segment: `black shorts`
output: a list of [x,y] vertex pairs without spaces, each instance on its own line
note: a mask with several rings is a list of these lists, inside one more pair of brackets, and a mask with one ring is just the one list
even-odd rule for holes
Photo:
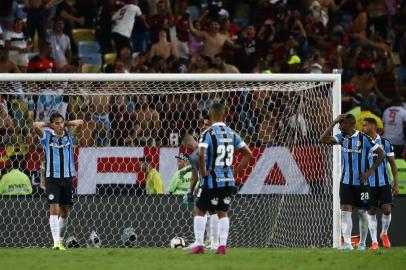
[[345,184],[341,183],[340,186],[340,204],[343,205],[351,205],[351,206],[363,209],[368,209],[369,207],[369,195],[368,186],[364,185],[355,186],[353,185]]
[[46,178],[45,181],[46,192],[48,200],[48,204],[57,204],[65,206],[73,206],[73,196],[72,179],[70,178]]
[[228,211],[231,202],[231,198],[234,193],[234,187],[223,187],[219,188],[210,189],[204,188],[205,189],[199,188],[197,195],[196,206],[200,210],[212,212],[217,211]]
[[391,186],[389,185],[384,185],[386,186],[371,187],[369,188],[370,192],[370,203],[369,201],[370,207],[378,208],[380,208],[385,204],[393,204]]

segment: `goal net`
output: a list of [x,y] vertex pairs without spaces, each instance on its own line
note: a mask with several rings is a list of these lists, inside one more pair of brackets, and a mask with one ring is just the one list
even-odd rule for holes
[[[231,223],[229,246],[236,247],[329,247],[338,245],[339,233],[338,180],[340,160],[337,152],[332,147],[320,145],[317,139],[340,111],[340,80],[337,75],[293,74],[288,75],[240,74],[234,75],[192,74],[186,75],[164,74],[75,74],[19,75],[0,75],[0,167],[3,178],[17,164],[17,168],[29,177],[32,192],[14,183],[0,190],[0,247],[50,247],[52,240],[48,222],[47,198],[44,188],[44,153],[38,138],[32,131],[32,121],[48,121],[51,112],[58,111],[68,120],[83,119],[85,124],[75,144],[75,164],[78,173],[74,180],[74,203],[65,234],[65,239],[75,237],[79,246],[124,247],[130,235],[134,247],[167,247],[174,236],[183,237],[187,243],[193,242],[193,229],[192,206],[183,205],[181,185],[190,180],[190,175],[182,173],[177,185],[171,181],[178,169],[177,154],[188,151],[180,145],[184,135],[190,134],[197,139],[207,125],[208,110],[213,102],[219,101],[227,106],[226,123],[240,135],[254,153],[254,157],[246,170],[236,177],[237,192],[233,198],[230,211]],[[163,194],[148,194],[145,187],[147,172],[143,172],[139,162],[141,157],[148,157],[162,178]],[[100,242],[97,246],[91,239],[96,234]],[[238,163],[242,157],[236,153],[233,163]]]

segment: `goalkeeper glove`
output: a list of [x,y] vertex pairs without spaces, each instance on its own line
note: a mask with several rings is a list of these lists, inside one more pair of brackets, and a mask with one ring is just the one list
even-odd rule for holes
[[194,199],[193,193],[192,190],[189,189],[187,193],[186,192],[183,198],[183,200],[184,204],[189,205],[193,203]]

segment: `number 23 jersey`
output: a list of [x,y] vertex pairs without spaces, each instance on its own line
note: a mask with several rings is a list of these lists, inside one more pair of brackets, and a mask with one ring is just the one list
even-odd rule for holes
[[235,182],[233,172],[233,167],[232,167],[235,149],[240,149],[246,145],[238,134],[225,124],[221,122],[219,123],[215,123],[209,128],[204,131],[201,136],[199,142],[199,148],[205,148],[205,163],[208,176],[201,179],[200,183],[201,187],[210,189],[220,187],[234,186]]

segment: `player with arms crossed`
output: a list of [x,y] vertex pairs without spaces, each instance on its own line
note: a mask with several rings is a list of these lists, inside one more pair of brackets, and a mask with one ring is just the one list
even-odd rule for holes
[[[214,103],[209,112],[212,125],[202,133],[198,147],[199,165],[200,187],[197,195],[197,199],[194,210],[195,214],[194,221],[194,231],[196,246],[191,249],[190,254],[199,254],[204,253],[203,242],[207,219],[206,211],[216,211],[219,219],[219,246],[215,254],[225,254],[229,228],[229,219],[227,214],[231,201],[231,197],[235,190],[235,184],[234,177],[247,167],[249,162],[252,157],[252,153],[248,147],[236,133],[224,123],[225,107],[220,103]],[[243,153],[243,158],[240,164],[235,168],[232,167],[234,151],[235,147]]]
[[[192,135],[185,135],[182,141],[182,146],[183,146],[190,151],[192,151],[189,161],[191,165],[192,169],[192,176],[189,188],[187,192],[184,196],[184,200],[185,204],[192,204],[194,200],[194,193],[196,185],[198,181],[199,167],[198,163],[199,158],[198,151],[198,144]],[[209,217],[210,229],[209,233],[210,237],[210,245],[209,249],[216,250],[218,246],[218,242],[219,238],[218,233],[218,217],[216,211],[209,211]],[[185,249],[190,249],[197,245],[194,242]]]
[[[368,232],[367,218],[366,210],[368,206],[369,195],[366,182],[383,161],[385,157],[385,153],[378,145],[373,142],[371,138],[355,129],[355,119],[353,115],[349,114],[342,114],[336,118],[320,137],[320,142],[327,144],[337,144],[341,145],[342,151],[342,174],[340,186],[341,222],[341,227],[344,239],[344,243],[341,248],[345,250],[352,250],[351,240],[352,224],[352,211],[354,207],[358,208],[360,232],[360,242],[358,246],[358,250],[365,250],[365,242]],[[369,167],[367,163],[368,155],[371,152],[377,153],[377,157],[373,164]],[[330,135],[334,126],[339,123],[341,132],[333,136]]]
[[65,228],[69,210],[73,206],[72,193],[72,177],[76,175],[74,163],[74,146],[75,138],[73,134],[77,135],[80,131],[83,124],[83,120],[75,120],[65,122],[63,116],[57,112],[51,114],[49,124],[42,122],[34,122],[33,126],[35,131],[40,138],[44,148],[45,156],[45,184],[50,214],[49,222],[54,243],[53,250],[63,250],[65,249],[62,243],[63,233]]
[[[368,224],[372,242],[371,249],[374,250],[379,249],[379,245],[377,239],[377,221],[376,214],[378,208],[382,208],[383,212],[382,219],[382,230],[380,237],[385,248],[390,248],[391,244],[387,233],[391,219],[392,197],[392,191],[396,196],[398,193],[398,178],[397,169],[395,161],[393,147],[388,139],[381,137],[377,133],[377,123],[375,119],[371,118],[366,118],[363,122],[363,132],[372,138],[376,144],[383,148],[386,153],[386,157],[384,160],[369,178],[369,187],[370,197],[368,215]],[[394,180],[393,189],[391,187],[390,178],[388,168],[388,160],[391,167]],[[377,158],[376,153],[370,153],[369,158],[369,163],[371,167]]]

